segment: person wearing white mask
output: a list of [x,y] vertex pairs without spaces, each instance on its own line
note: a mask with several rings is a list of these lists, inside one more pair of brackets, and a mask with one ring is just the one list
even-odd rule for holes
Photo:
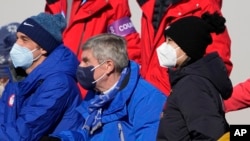
[[17,81],[9,80],[6,86],[0,101],[0,141],[19,141],[23,140],[28,141],[37,141],[44,135],[68,129],[74,129],[74,124],[78,125],[78,117],[70,115],[81,102],[81,98],[75,75],[79,62],[77,58],[71,50],[64,46],[62,39],[62,33],[66,25],[65,19],[61,14],[53,15],[46,13],[39,13],[38,15],[32,16],[26,19],[18,26],[16,34],[17,39],[10,51],[10,60],[14,67],[23,69],[27,75],[24,79]]
[[172,23],[165,31],[166,43],[165,43],[157,49],[157,53],[159,62],[162,67],[168,67],[169,79],[172,88],[171,93],[166,102],[160,123],[157,137],[157,141],[178,141],[201,140],[218,140],[221,136],[229,131],[229,126],[225,117],[225,112],[223,106],[223,99],[228,99],[232,93],[232,84],[230,78],[228,77],[226,67],[217,51],[205,55],[206,47],[213,42],[211,34],[221,34],[225,29],[225,18],[217,13],[206,13],[201,16],[203,17],[190,16],[184,17]]
[[54,134],[48,137],[44,137],[41,141],[63,140],[72,141],[151,141],[155,140],[159,123],[161,113],[166,97],[163,93],[151,84],[143,79],[141,77],[139,73],[139,65],[133,61],[130,61],[128,58],[126,42],[124,38],[117,35],[107,33],[94,36],[86,41],[83,47],[81,63],[80,64],[77,71],[77,78],[82,87],[88,90],[86,97],[78,108],[76,113],[81,115],[82,117],[83,124],[79,125],[78,130],[65,131]]

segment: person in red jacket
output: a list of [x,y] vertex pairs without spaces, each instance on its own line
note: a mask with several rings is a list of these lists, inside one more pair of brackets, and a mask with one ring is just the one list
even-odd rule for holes
[[[128,50],[129,59],[133,60],[139,63],[140,61],[140,39],[139,35],[130,19],[131,15],[128,3],[128,0],[97,0],[93,1],[83,0],[46,0],[45,11],[53,14],[62,13],[67,20],[67,27],[63,34],[63,38],[64,44],[70,48],[78,57],[79,61],[81,57],[81,46],[86,40],[95,35],[102,33],[113,33],[120,36],[124,37],[127,41],[128,46],[127,50]],[[87,92],[80,87],[83,97],[85,94]]]
[[[169,95],[171,88],[170,84],[167,80],[168,80],[167,68],[161,67],[158,60],[158,56],[155,50],[165,42],[164,31],[170,24],[179,19],[186,16],[196,16],[201,17],[202,14],[206,12],[214,13],[216,10],[221,16],[221,4],[222,0],[185,0],[136,0],[141,8],[142,12],[141,23],[141,42],[142,46],[141,59],[141,73],[142,77],[153,84],[167,95]],[[231,50],[230,48],[231,44],[231,40],[229,35],[227,29],[221,34],[212,33],[213,43],[209,45],[206,50],[206,54],[217,51],[225,64],[227,69],[228,75],[230,75],[232,68],[232,63],[230,59],[231,54]]]
[[237,84],[233,87],[233,91],[232,95],[229,99],[224,101],[225,107],[225,112],[235,111],[238,110],[250,107],[250,78],[249,78],[244,81]]
[[222,7],[222,3],[223,4],[222,0],[215,0],[216,2],[214,3],[217,3],[221,10]]

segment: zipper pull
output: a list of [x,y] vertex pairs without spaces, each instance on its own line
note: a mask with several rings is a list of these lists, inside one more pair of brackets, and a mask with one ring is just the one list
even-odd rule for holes
[[124,135],[121,123],[119,122],[118,124],[119,134],[121,141],[125,141]]

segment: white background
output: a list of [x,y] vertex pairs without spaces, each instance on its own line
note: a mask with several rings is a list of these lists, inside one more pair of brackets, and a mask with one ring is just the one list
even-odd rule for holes
[[[250,57],[250,44],[249,46],[250,40],[250,29],[249,25],[250,25],[249,9],[250,1],[246,0],[239,1],[235,0],[224,0],[222,10],[224,17],[228,20],[226,22],[232,42],[231,51],[232,52],[231,59],[234,65],[233,70],[230,77],[234,85],[238,83],[247,79],[250,75],[250,65],[249,61]],[[0,3],[0,25],[6,24],[10,22],[21,22],[25,19],[30,16],[35,15],[44,10],[45,0],[8,0]],[[230,124],[250,124],[250,108],[245,109],[236,112],[231,112],[226,114],[227,119]],[[128,0],[131,7],[132,16],[132,20],[137,30],[140,31],[140,20],[141,12],[135,0]]]

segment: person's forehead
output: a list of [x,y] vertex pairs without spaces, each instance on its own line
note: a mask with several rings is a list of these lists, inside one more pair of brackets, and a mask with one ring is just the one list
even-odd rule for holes
[[16,34],[18,38],[25,38],[31,40],[30,37],[29,37],[25,34],[21,32],[17,32]]
[[17,44],[22,45],[31,49],[33,49],[39,46],[40,47],[39,45],[28,36],[25,34],[21,32],[17,32],[16,35],[17,33],[17,39],[16,43],[19,43]]
[[34,42],[30,37],[25,34],[21,32],[18,32],[16,33],[17,37],[17,41],[20,40],[25,40],[27,43],[27,41],[32,42]]
[[91,49],[86,49],[88,50],[83,50],[82,55],[82,59],[84,60],[88,60],[90,62],[94,62],[98,60],[94,57],[93,52],[93,50]]
[[83,50],[82,53],[82,58],[87,57],[88,58],[92,58],[93,56],[93,51],[90,49],[86,49],[88,50]]

